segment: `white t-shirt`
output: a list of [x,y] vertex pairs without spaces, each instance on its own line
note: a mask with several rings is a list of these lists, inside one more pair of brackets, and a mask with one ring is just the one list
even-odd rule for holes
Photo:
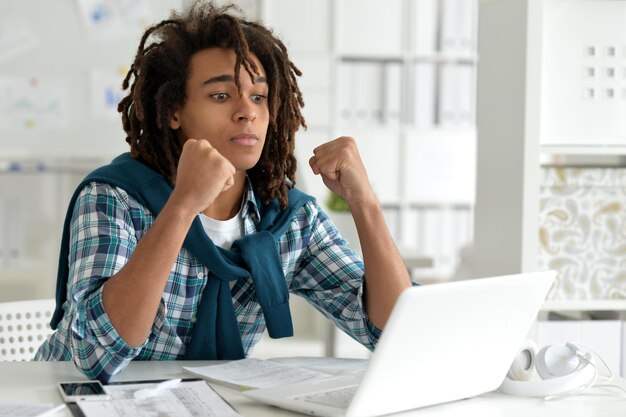
[[200,219],[205,231],[214,243],[215,245],[225,249],[230,249],[234,241],[243,236],[243,226],[242,211],[240,210],[233,218],[223,221],[213,219],[201,213],[200,214]]

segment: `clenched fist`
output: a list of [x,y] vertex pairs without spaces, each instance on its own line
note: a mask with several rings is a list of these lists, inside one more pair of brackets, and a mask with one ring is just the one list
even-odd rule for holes
[[344,198],[349,205],[358,204],[375,200],[376,198],[370,184],[365,167],[362,161],[356,145],[356,141],[351,137],[344,136],[324,144],[314,149],[309,163],[315,175],[320,175],[325,185],[332,191]]
[[203,211],[210,206],[221,193],[234,185],[235,167],[206,140],[189,139],[184,143],[177,169],[174,191],[172,197],[178,199],[183,205],[196,213]]

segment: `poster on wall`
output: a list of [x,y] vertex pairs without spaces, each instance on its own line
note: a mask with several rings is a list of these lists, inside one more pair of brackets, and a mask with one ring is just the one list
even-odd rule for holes
[[66,80],[19,77],[0,77],[0,129],[28,131],[35,129],[61,129],[69,127],[71,118],[70,93],[70,86]]
[[90,41],[106,41],[138,33],[142,30],[147,27],[152,20],[152,14],[149,2],[148,0],[76,0],[79,13],[84,29]]
[[93,118],[101,120],[116,121],[121,117],[117,111],[118,104],[126,94],[121,88],[122,82],[128,69],[121,67],[117,69],[103,68],[92,69],[90,72],[90,110]]

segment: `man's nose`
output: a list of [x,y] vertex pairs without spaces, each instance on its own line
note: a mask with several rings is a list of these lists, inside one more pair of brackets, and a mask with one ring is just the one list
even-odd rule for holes
[[238,103],[238,107],[235,113],[234,112],[234,117],[235,121],[240,121],[244,120],[251,121],[255,120],[257,116],[256,111],[254,105],[248,97],[241,97]]

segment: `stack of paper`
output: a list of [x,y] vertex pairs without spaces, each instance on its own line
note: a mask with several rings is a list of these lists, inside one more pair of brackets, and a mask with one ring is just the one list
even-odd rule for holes
[[245,390],[249,389],[266,388],[279,385],[290,384],[312,379],[337,375],[363,373],[367,365],[367,360],[356,359],[295,357],[293,358],[277,358],[265,360],[252,358],[229,362],[224,364],[199,367],[184,367],[185,371],[212,381]]
[[13,417],[42,417],[51,415],[65,406],[64,404],[48,403],[14,403],[0,402],[0,416]]
[[138,391],[156,387],[159,382],[147,383],[127,383],[111,384],[104,387],[106,391],[112,399],[105,401],[82,401],[77,404],[85,417],[120,417],[129,416],[142,417],[167,416],[188,417],[206,415],[225,417],[240,417],[240,415],[209,386],[202,380],[193,380],[191,381],[184,381],[171,388],[160,391],[157,395],[144,399],[137,399],[134,394]]

